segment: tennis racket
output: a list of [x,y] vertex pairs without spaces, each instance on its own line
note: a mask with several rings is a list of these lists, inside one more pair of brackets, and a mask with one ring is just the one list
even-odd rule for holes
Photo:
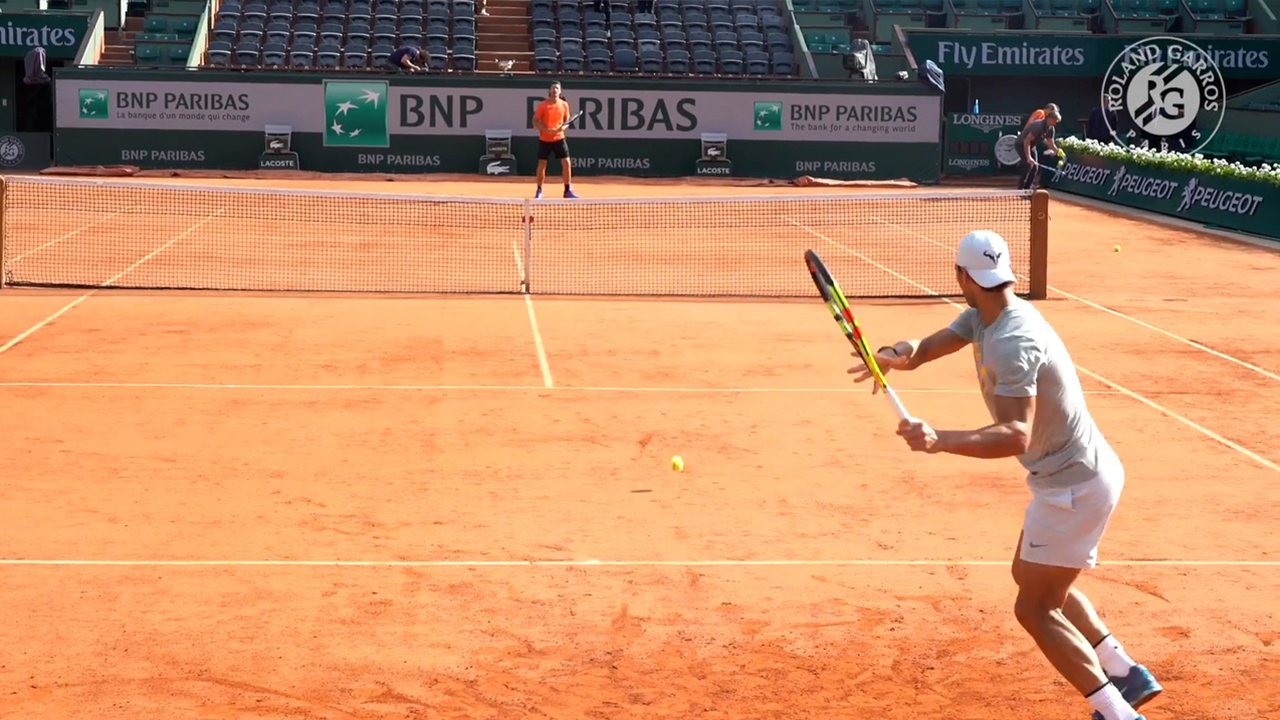
[[560,125],[559,130],[562,130],[570,126],[584,114],[585,114],[585,110],[582,110],[572,116],[562,124]]
[[867,343],[843,293],[823,262],[813,250],[806,250],[805,255],[806,265],[824,301],[827,305],[837,323],[879,385],[885,392],[899,418],[903,420],[912,420],[894,391],[887,383]]

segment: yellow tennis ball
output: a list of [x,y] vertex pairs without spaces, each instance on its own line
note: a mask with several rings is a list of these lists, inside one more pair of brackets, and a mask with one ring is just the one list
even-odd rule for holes
[[1113,251],[1119,253],[1117,252],[1121,252],[1121,246],[1119,245],[1115,245]]
[[673,471],[678,472],[682,472],[684,468],[684,462],[681,456],[677,455],[672,457],[671,464]]

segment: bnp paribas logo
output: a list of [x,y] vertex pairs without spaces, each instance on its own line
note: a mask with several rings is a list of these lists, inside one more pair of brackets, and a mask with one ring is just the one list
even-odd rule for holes
[[363,147],[389,147],[388,113],[389,85],[388,81],[361,81],[332,80],[324,82],[324,99],[325,117],[324,146]]
[[780,131],[782,127],[782,103],[774,101],[756,101],[754,105],[753,128],[758,131]]
[[109,90],[102,89],[80,88],[79,93],[79,118],[84,119],[109,119]]

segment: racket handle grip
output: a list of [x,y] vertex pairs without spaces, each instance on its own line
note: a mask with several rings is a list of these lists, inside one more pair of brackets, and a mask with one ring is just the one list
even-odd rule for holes
[[883,386],[887,398],[888,398],[900,420],[904,420],[915,421],[910,416],[902,403],[893,389],[887,386]]

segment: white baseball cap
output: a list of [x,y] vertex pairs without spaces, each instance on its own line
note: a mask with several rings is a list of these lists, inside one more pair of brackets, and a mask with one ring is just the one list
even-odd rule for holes
[[991,288],[1003,283],[1016,281],[1011,265],[1007,243],[998,233],[986,230],[971,231],[961,241],[957,251],[956,264],[965,269],[975,282],[985,288]]

